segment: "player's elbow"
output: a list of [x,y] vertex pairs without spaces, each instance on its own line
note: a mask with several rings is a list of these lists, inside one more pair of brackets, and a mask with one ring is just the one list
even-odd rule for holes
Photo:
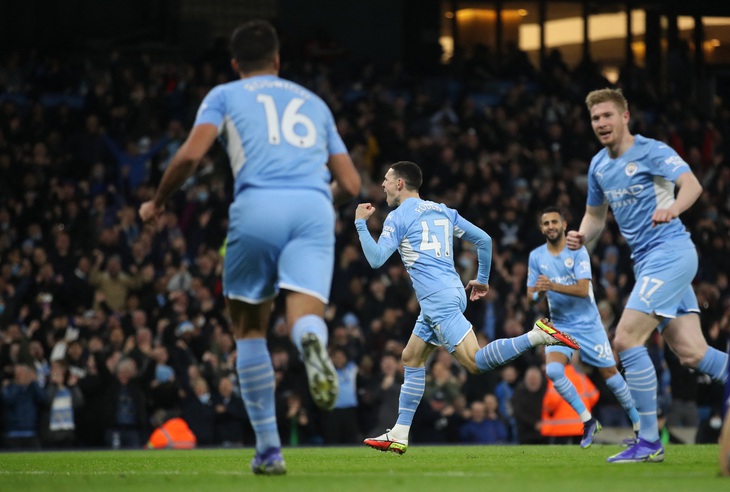
[[350,199],[354,198],[359,195],[362,183],[360,175],[357,173],[353,173],[352,176],[348,176],[346,179],[338,180],[338,185],[339,185],[344,196],[343,198]]
[[492,246],[492,240],[491,236],[484,231],[481,231],[481,233],[477,239],[475,243],[478,249],[487,249],[491,250]]
[[381,258],[376,258],[366,257],[368,262],[373,269],[377,269],[381,267],[383,265],[384,261],[385,260],[381,260]]

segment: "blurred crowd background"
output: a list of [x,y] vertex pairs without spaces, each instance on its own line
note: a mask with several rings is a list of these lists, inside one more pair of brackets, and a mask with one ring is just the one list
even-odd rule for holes
[[[234,344],[221,292],[221,265],[231,191],[230,170],[224,150],[216,145],[155,226],[141,224],[135,211],[151,195],[170,159],[186,137],[203,96],[216,84],[234,79],[225,42],[215,43],[199,58],[145,50],[55,53],[32,50],[7,50],[0,57],[0,369],[3,448],[142,447],[154,428],[172,416],[184,417],[202,446],[252,446],[253,437],[237,387]],[[353,223],[355,203],[369,200],[379,209],[368,225],[378,234],[388,210],[380,184],[389,164],[399,160],[414,160],[424,171],[423,197],[445,203],[489,233],[495,242],[489,298],[469,305],[467,315],[481,342],[522,334],[548,312],[545,304],[532,305],[526,298],[527,255],[543,242],[536,216],[546,205],[561,206],[571,227],[577,227],[584,210],[586,174],[591,157],[599,150],[583,100],[589,90],[611,86],[589,57],[571,69],[554,50],[539,71],[515,47],[501,65],[484,46],[458,54],[438,71],[420,74],[400,64],[351,59],[342,51],[315,49],[316,41],[284,39],[281,75],[318,93],[332,109],[340,132],[365,182],[359,199],[338,209],[336,265],[327,317],[331,352],[339,374],[342,395],[334,411],[324,414],[311,403],[301,362],[277,304],[268,340],[277,376],[277,414],[284,445],[359,443],[364,435],[379,434],[395,422],[403,373],[400,356],[419,311],[408,277],[397,254],[380,270],[372,270],[363,257]],[[730,330],[730,169],[725,160],[730,148],[730,105],[719,98],[710,115],[693,106],[694,85],[686,51],[673,53],[668,86],[660,91],[641,67],[624,66],[618,82],[631,104],[632,131],[667,142],[689,163],[705,188],[702,197],[682,218],[698,248],[701,266],[694,283],[707,343],[724,351]],[[542,407],[547,383],[540,349],[521,357],[502,370],[478,376],[468,375],[440,349],[428,363],[426,392],[414,420],[411,442],[530,443],[556,442],[539,431],[549,413]],[[669,426],[697,428],[697,442],[716,442],[723,387],[683,367],[657,336],[648,343],[660,378],[659,403]],[[604,325],[610,339],[633,281],[629,250],[609,215],[608,225],[592,252],[593,284]],[[601,394],[593,410],[605,426],[629,426],[620,406],[591,367],[576,368]],[[469,243],[455,241],[456,263],[464,282],[475,277],[476,253]]]

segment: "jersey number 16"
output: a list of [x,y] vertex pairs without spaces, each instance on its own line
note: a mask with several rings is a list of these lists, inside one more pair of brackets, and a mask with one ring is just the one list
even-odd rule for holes
[[[266,115],[268,134],[268,140],[271,145],[280,145],[282,136],[286,142],[296,147],[303,148],[308,148],[315,145],[317,138],[317,133],[315,125],[309,117],[298,112],[305,101],[300,98],[294,98],[288,103],[280,120],[274,100],[272,96],[264,94],[258,94],[256,101],[263,104]],[[300,135],[295,132],[295,126],[298,124],[303,126],[304,134]]]

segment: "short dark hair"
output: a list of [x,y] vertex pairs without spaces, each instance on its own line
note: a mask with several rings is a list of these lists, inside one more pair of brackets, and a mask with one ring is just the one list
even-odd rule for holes
[[399,161],[392,165],[391,168],[396,176],[404,181],[406,188],[411,191],[418,191],[423,182],[423,176],[420,167],[415,163],[408,161]]
[[541,211],[539,216],[538,217],[538,224],[541,224],[542,220],[542,216],[548,213],[556,213],[560,216],[564,223],[566,221],[565,216],[563,212],[559,207],[555,206],[548,206]]
[[279,42],[277,34],[273,26],[268,21],[256,19],[246,22],[235,29],[231,37],[230,48],[233,56],[237,62],[242,73],[264,69],[272,65],[275,57],[279,51]]

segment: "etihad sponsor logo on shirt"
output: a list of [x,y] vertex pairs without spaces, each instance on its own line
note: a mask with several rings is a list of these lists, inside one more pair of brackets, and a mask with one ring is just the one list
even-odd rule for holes
[[638,165],[634,162],[630,162],[626,165],[625,170],[625,174],[630,177],[634,175],[635,175],[638,170]]
[[612,208],[617,208],[632,205],[638,202],[636,196],[640,195],[644,188],[643,185],[638,184],[625,188],[605,191],[605,194],[609,201]]
[[565,275],[563,276],[559,276],[550,278],[550,280],[554,283],[560,284],[563,285],[573,285],[576,283],[575,278],[573,275]]

